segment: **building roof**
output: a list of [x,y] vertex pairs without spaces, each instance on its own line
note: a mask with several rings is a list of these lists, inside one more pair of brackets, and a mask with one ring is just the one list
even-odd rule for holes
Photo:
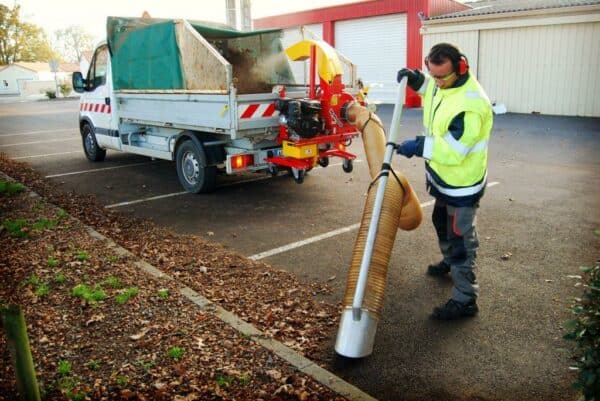
[[78,63],[63,63],[59,64],[58,70],[64,72],[75,72],[80,70],[80,67]]
[[474,16],[497,14],[527,11],[560,8],[595,5],[600,5],[600,0],[497,0],[495,1],[481,1],[464,4],[474,8],[471,9],[427,18],[429,20],[435,20]]

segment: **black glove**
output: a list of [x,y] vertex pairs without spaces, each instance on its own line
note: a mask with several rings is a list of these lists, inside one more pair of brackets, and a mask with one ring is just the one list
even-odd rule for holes
[[402,68],[404,69],[399,70],[397,74],[397,82],[400,83],[402,79],[406,76],[408,85],[412,89],[416,91],[421,87],[423,83],[425,78],[419,69],[412,70],[407,68]]
[[404,141],[400,144],[396,144],[395,148],[397,153],[404,156],[408,158],[411,158],[416,154],[417,146],[416,140],[408,140]]

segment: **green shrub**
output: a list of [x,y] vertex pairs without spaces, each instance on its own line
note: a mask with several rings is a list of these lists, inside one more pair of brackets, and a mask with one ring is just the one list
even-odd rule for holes
[[564,327],[569,331],[563,338],[577,342],[574,357],[576,363],[575,367],[578,371],[577,381],[574,383],[574,387],[582,391],[586,401],[600,401],[600,263],[592,267],[581,268],[583,273],[582,278],[584,293],[581,298],[576,298],[572,305],[571,310],[575,318],[566,322]]
[[71,91],[71,87],[69,84],[65,83],[61,83],[60,85],[59,83],[59,90],[61,93],[63,97],[67,97],[69,95]]
[[45,94],[49,99],[55,99],[56,97],[56,91],[54,90],[47,90],[46,89]]
[[21,192],[25,189],[24,185],[19,183],[9,182],[2,180],[0,180],[0,194],[4,194],[5,193],[9,195],[15,194],[16,193]]

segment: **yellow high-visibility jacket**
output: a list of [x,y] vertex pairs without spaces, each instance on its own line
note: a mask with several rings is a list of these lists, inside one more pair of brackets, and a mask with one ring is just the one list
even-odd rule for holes
[[427,77],[419,91],[423,90],[423,123],[426,135],[417,137],[417,154],[426,160],[427,187],[431,195],[445,200],[448,204],[456,206],[471,206],[477,202],[483,194],[487,180],[487,164],[488,144],[493,124],[493,115],[490,101],[478,82],[472,75],[468,74],[460,78],[452,88],[439,89],[432,78]]

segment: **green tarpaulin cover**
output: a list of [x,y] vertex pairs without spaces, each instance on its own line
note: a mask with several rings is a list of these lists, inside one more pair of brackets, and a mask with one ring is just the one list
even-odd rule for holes
[[[176,37],[174,20],[164,19],[108,17],[107,24],[107,39],[112,58],[111,63],[113,74],[113,85],[115,90],[133,89],[138,90],[159,90],[186,89],[181,64],[181,57]],[[195,21],[189,21],[193,28],[206,39],[216,41],[220,40],[227,41],[249,38],[255,36],[259,39],[260,35],[279,33],[281,30],[267,30],[244,32],[234,30],[225,26],[202,23]]]

